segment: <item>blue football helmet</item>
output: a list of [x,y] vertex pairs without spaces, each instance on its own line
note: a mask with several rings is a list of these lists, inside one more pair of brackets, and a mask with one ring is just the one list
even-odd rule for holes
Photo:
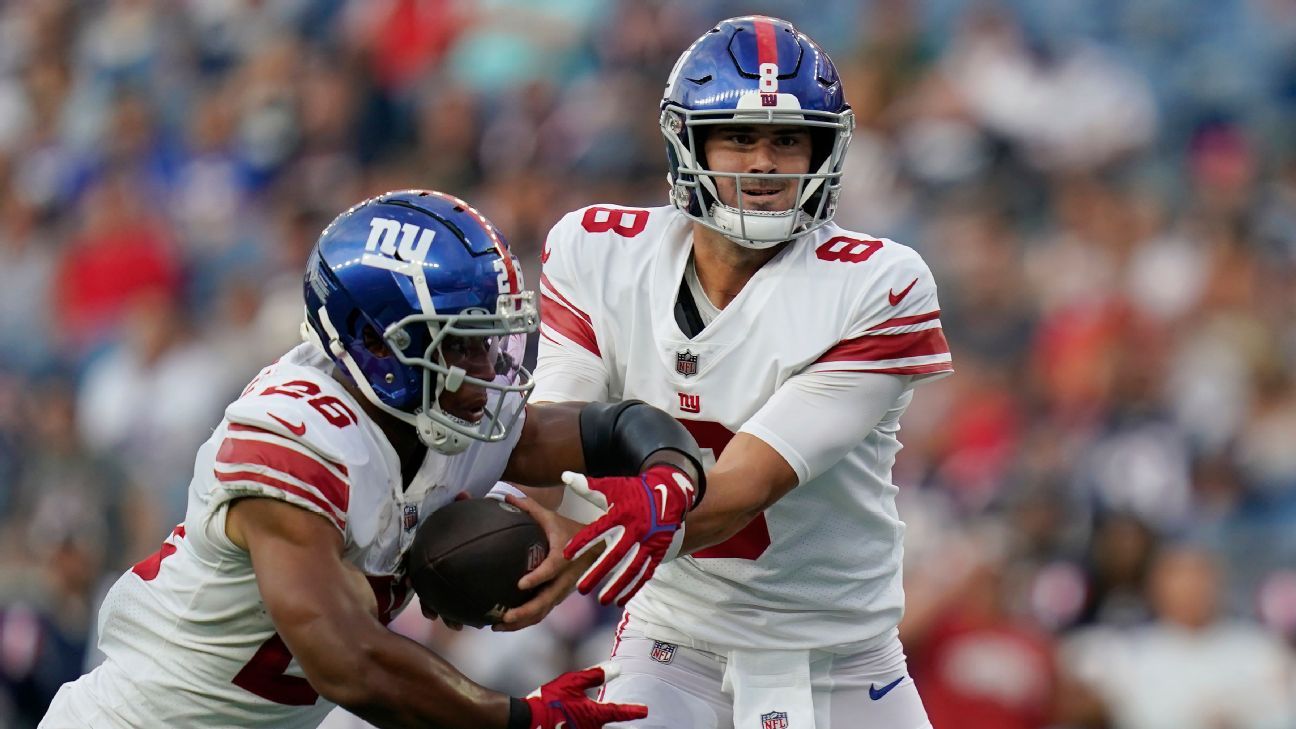
[[[463,451],[473,440],[492,442],[506,438],[535,383],[522,364],[526,334],[536,331],[539,321],[533,292],[524,290],[520,267],[499,230],[479,212],[460,199],[434,191],[410,190],[386,193],[360,203],[337,217],[321,234],[308,261],[304,283],[306,315],[302,336],[328,354],[375,406],[416,428],[423,443],[447,455]],[[466,384],[482,388],[486,398],[476,420],[460,417],[442,409],[441,394],[456,391]],[[505,398],[515,392],[521,399],[505,408]],[[471,349],[473,366],[464,356]]]
[[[715,230],[744,247],[764,249],[806,233],[828,223],[835,214],[844,159],[854,128],[854,117],[843,97],[840,79],[832,61],[816,43],[784,20],[763,16],[748,16],[726,19],[698,39],[681,55],[670,74],[661,104],[660,127],[666,139],[672,203],[696,222]],[[809,173],[758,174],[719,172],[708,169],[702,153],[704,127],[729,124],[758,124],[808,127],[813,147]],[[797,185],[796,208],[784,211],[762,211],[745,208],[742,191],[744,180],[794,180]],[[737,208],[720,202],[715,180],[722,177],[734,178],[737,189]]]

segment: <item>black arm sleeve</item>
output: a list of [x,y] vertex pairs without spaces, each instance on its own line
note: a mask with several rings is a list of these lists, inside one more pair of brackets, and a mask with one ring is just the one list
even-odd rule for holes
[[658,462],[676,465],[669,459],[658,459],[653,456],[667,450],[676,453],[691,463],[695,469],[697,490],[693,505],[700,503],[705,491],[705,479],[700,450],[694,438],[682,424],[664,412],[639,400],[629,400],[616,403],[589,403],[580,412],[581,440],[587,475],[595,477],[635,475]]

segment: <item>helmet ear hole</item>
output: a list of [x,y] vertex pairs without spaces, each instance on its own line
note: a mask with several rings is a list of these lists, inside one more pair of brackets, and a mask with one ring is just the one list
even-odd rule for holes
[[361,332],[361,337],[364,347],[374,356],[383,358],[391,356],[392,352],[382,338],[371,325],[365,324]]

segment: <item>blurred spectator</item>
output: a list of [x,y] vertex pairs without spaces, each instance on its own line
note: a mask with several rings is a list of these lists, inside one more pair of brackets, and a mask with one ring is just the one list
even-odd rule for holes
[[583,70],[580,56],[583,32],[598,18],[604,4],[596,0],[558,0],[540,5],[519,0],[476,0],[466,18],[466,26],[449,54],[446,64],[456,82],[493,94],[513,90],[542,79],[554,80],[575,78]]
[[68,244],[55,275],[56,312],[62,325],[57,329],[68,348],[80,355],[111,337],[134,296],[153,291],[164,298],[177,295],[180,282],[180,265],[155,211],[146,208],[142,197],[125,176],[115,175],[104,180],[89,191],[79,234]]
[[149,494],[148,503],[157,512],[151,520],[153,535],[165,535],[165,528],[183,517],[194,451],[210,434],[231,391],[238,388],[221,358],[188,329],[172,298],[162,292],[147,292],[130,301],[123,342],[90,366],[78,400],[79,430],[91,451],[118,459],[132,479]]
[[64,499],[44,502],[43,507],[26,526],[29,551],[35,556],[36,578],[28,593],[15,598],[11,595],[0,604],[0,690],[13,712],[4,725],[18,729],[34,728],[60,686],[82,674],[94,608],[93,596],[104,568],[104,524],[89,502]]
[[7,343],[0,351],[0,368],[32,373],[49,362],[53,355],[49,333],[54,326],[52,287],[55,259],[53,245],[37,222],[37,211],[21,196],[4,194],[0,200],[0,341]]
[[1296,707],[1293,703],[1293,659],[1289,648],[1278,637],[1249,622],[1230,620],[1221,612],[1222,590],[1220,567],[1214,555],[1199,548],[1185,545],[1167,548],[1156,558],[1149,576],[1148,591],[1156,621],[1113,634],[1101,628],[1075,638],[1071,660],[1085,681],[1094,687],[1110,707],[1115,729],[1220,729],[1284,729],[1296,723]]
[[[71,524],[91,513],[104,567],[118,569],[150,550],[155,537],[136,543],[149,525],[134,521],[143,511],[141,495],[133,489],[114,458],[90,452],[78,438],[75,393],[68,381],[51,377],[32,384],[31,388],[19,395],[19,420],[23,426],[17,434],[17,444],[25,453],[21,469],[10,481],[12,488],[0,527],[0,569],[12,570],[20,581],[30,560],[40,556],[30,553],[33,523],[54,518],[65,509]],[[11,587],[0,583],[0,595]]]
[[1039,35],[1026,37],[1011,16],[993,11],[971,14],[946,58],[945,69],[973,116],[987,130],[1021,146],[1024,156],[1040,169],[1071,172],[1096,169],[1147,144],[1155,128],[1155,110],[1147,84],[1098,46],[1073,36],[1061,41]]
[[354,37],[354,42],[366,51],[376,81],[385,88],[398,92],[407,89],[427,73],[436,68],[462,28],[463,18],[470,10],[468,4],[445,0],[365,0],[350,3],[344,20]]
[[1124,513],[1109,513],[1100,520],[1089,547],[1087,563],[1089,585],[1084,606],[1078,618],[1082,624],[1098,624],[1119,627],[1129,627],[1146,621],[1151,615],[1145,590],[1149,566],[1158,544],[1156,535],[1146,524],[1133,515]]
[[944,586],[934,587],[928,580],[907,589],[906,615],[900,630],[910,656],[911,671],[934,727],[977,729],[1038,729],[1056,724],[1072,726],[1102,726],[1104,710],[1082,686],[1074,685],[1062,672],[1056,658],[1055,638],[1011,606],[1011,596],[1020,592],[1012,583],[1023,575],[1012,574],[1006,546],[1000,533],[983,531],[952,540],[949,559],[955,563],[955,575],[943,574]]

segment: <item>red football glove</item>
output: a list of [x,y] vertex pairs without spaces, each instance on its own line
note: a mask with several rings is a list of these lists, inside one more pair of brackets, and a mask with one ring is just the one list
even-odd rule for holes
[[644,718],[648,715],[648,708],[641,704],[620,704],[606,703],[588,698],[584,692],[602,684],[616,675],[617,669],[611,666],[597,666],[581,671],[564,674],[545,684],[524,699],[530,708],[533,717],[527,727],[537,729],[598,729],[611,722],[629,721]]
[[580,474],[565,472],[562,480],[574,491],[607,513],[575,534],[564,549],[564,556],[572,561],[599,542],[607,543],[606,549],[582,576],[576,586],[581,593],[588,593],[597,585],[606,581],[597,599],[604,606],[613,602],[623,606],[653,574],[666,555],[674,536],[694,502],[696,487],[684,472],[672,466],[656,465],[636,477],[587,478]]

